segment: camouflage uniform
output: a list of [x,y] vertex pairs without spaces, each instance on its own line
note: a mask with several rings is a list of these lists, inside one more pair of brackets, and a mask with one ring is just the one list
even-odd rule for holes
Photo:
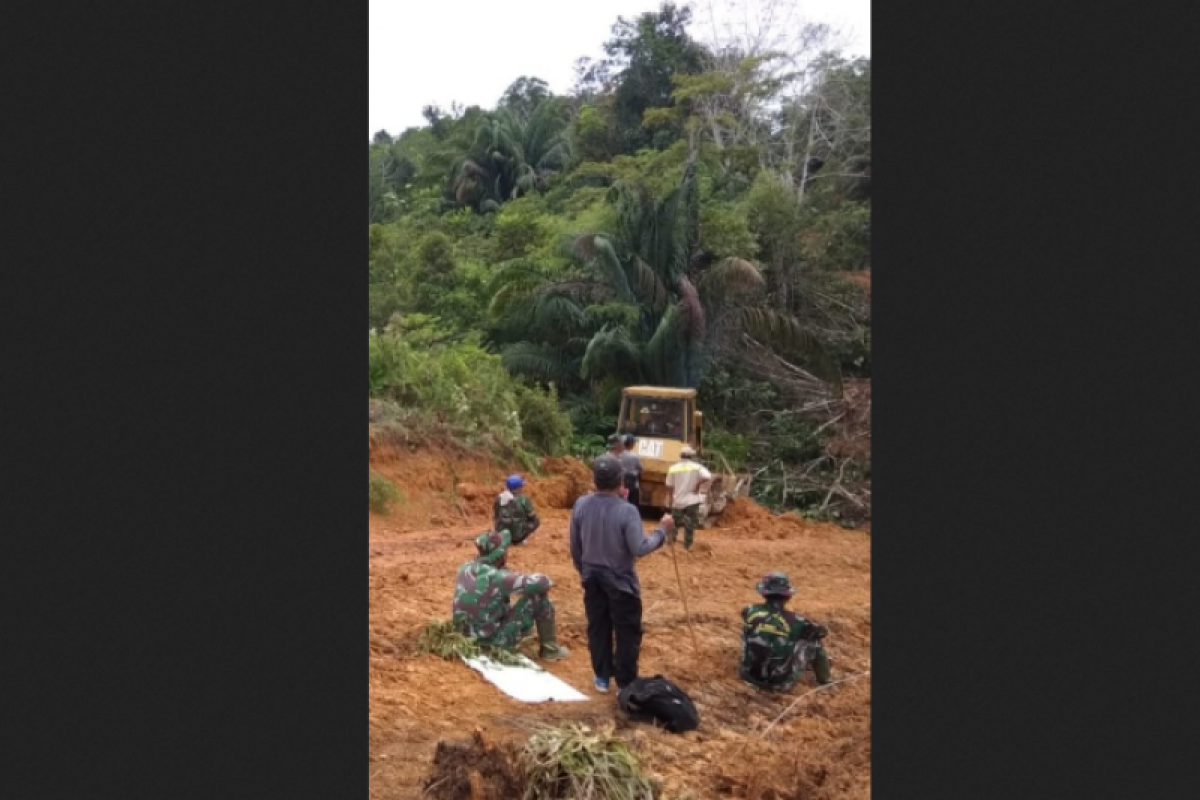
[[[552,584],[549,578],[539,574],[525,575],[496,565],[504,556],[512,537],[506,532],[481,534],[476,543],[481,552],[480,557],[461,566],[457,576],[453,605],[453,624],[462,632],[482,643],[506,649],[514,649],[531,634],[538,621],[551,622],[555,619],[553,606],[547,596]],[[516,604],[510,604],[511,594],[521,594]]]
[[700,526],[699,514],[700,504],[694,504],[682,509],[672,509],[672,514],[677,526],[684,528],[684,550],[690,550],[693,545],[695,530]]
[[797,684],[806,668],[811,665],[819,684],[830,682],[830,660],[821,642],[826,632],[824,628],[809,622],[784,608],[784,599],[794,595],[786,574],[772,571],[756,587],[768,602],[747,606],[743,611],[743,651],[739,674],[742,679],[761,689],[779,692],[789,691]]
[[516,495],[506,491],[497,496],[493,509],[493,528],[496,532],[507,530],[512,536],[512,544],[519,545],[526,541],[540,526],[540,520],[529,497],[523,494]]

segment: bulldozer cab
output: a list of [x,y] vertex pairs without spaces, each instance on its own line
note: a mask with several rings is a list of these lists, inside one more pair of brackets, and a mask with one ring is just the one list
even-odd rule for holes
[[702,416],[696,407],[696,390],[655,387],[630,387],[623,390],[621,409],[617,429],[622,433],[632,433],[639,440],[635,451],[642,459],[653,459],[673,463],[679,459],[679,453],[684,445],[691,445],[698,453],[702,452]]

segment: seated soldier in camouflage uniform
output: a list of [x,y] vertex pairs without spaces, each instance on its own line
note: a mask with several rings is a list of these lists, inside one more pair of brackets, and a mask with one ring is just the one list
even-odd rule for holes
[[757,687],[770,691],[786,692],[794,687],[807,667],[811,665],[819,685],[828,684],[832,678],[830,660],[821,642],[828,633],[824,627],[807,621],[784,607],[794,593],[787,575],[781,572],[769,572],[757,586],[757,591],[766,599],[765,603],[748,606],[743,611],[743,656],[739,671],[740,678]]
[[540,526],[540,520],[529,497],[523,493],[524,479],[518,475],[511,475],[506,482],[506,490],[496,497],[493,509],[493,530],[498,532],[506,530],[510,532],[513,545],[522,545]]
[[[506,568],[507,550],[512,541],[508,531],[482,533],[475,541],[480,556],[460,567],[457,577],[453,605],[453,625],[466,635],[481,643],[504,649],[515,650],[536,626],[540,644],[539,657],[549,661],[567,658],[569,651],[556,642],[555,609],[547,596],[553,584],[547,576],[539,574],[524,575]],[[516,604],[510,604],[511,594],[521,594]]]

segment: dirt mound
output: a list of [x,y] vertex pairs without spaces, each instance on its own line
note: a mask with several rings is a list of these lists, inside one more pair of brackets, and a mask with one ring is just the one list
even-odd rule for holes
[[749,498],[739,497],[732,499],[715,523],[715,529],[749,539],[779,540],[802,535],[834,535],[840,528],[831,524],[808,520],[793,510],[778,516]]
[[768,525],[774,518],[770,511],[746,497],[737,497],[730,500],[722,513],[716,521],[716,528],[748,528],[754,526]]
[[591,491],[593,484],[593,477],[590,469],[582,462],[573,458],[544,458],[541,465],[546,475],[531,480],[526,491],[538,508],[570,509],[579,497]]
[[[510,464],[497,462],[477,453],[464,452],[455,447],[410,444],[388,432],[372,428],[369,432],[369,464],[372,470],[393,484],[402,496],[388,515],[370,514],[372,536],[428,527],[448,527],[465,523],[483,529],[490,524],[493,502],[507,475],[523,471]],[[575,458],[543,458],[541,476],[527,475],[527,492],[539,511],[569,510],[576,499],[591,490],[592,476],[589,468]]]
[[739,497],[731,501],[716,522],[716,527],[743,537],[774,540],[782,539],[800,532],[809,525],[806,521],[793,512],[781,516],[775,515],[749,498]]
[[495,486],[472,483],[461,483],[456,486],[456,491],[468,515],[475,516],[491,516],[494,499],[498,492]]
[[521,796],[524,792],[517,760],[517,751],[511,744],[497,744],[488,740],[480,729],[476,729],[471,739],[464,741],[439,741],[436,747],[431,773],[424,787],[426,796],[443,800],[512,800]]
[[468,524],[484,528],[491,513],[491,499],[505,474],[500,466],[477,454],[465,454],[452,447],[414,446],[390,437],[373,429],[370,434],[369,466],[372,470],[392,483],[401,495],[388,515],[370,514],[371,539],[407,530]]

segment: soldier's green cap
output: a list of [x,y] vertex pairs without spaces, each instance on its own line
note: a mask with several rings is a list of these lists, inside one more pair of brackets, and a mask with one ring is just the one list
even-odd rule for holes
[[766,574],[756,587],[757,591],[765,597],[770,596],[777,596],[792,597],[795,593],[785,572],[773,571]]
[[511,535],[509,531],[503,530],[498,532],[486,531],[482,533],[476,538],[475,542],[480,558],[489,563],[494,563],[503,557],[511,543]]

